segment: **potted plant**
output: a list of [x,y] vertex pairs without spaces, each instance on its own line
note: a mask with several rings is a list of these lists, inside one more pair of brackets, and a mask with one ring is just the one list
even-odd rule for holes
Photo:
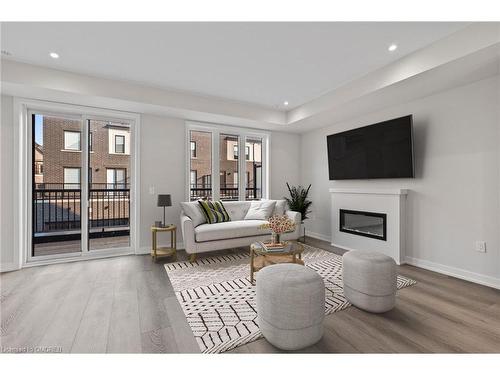
[[[301,214],[301,219],[302,225],[307,218],[307,214],[311,212],[309,209],[312,203],[311,201],[307,199],[311,185],[311,183],[307,188],[307,189],[301,186],[295,186],[291,187],[287,181],[287,186],[290,194],[290,198],[284,197],[285,201],[286,200],[290,210],[298,212]],[[305,241],[305,227],[304,229],[304,243]]]

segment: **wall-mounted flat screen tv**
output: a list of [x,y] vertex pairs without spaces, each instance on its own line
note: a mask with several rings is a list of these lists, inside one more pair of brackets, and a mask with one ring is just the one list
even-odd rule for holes
[[414,178],[412,126],[412,115],[398,118],[327,136],[329,171],[329,180],[362,179],[395,178]]

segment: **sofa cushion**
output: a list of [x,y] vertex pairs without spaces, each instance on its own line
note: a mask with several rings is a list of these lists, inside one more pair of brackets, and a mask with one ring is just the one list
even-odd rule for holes
[[232,221],[224,206],[222,201],[212,201],[198,200],[198,204],[199,204],[202,210],[206,220],[210,224]]
[[223,203],[225,207],[230,216],[232,221],[243,220],[250,207],[251,203],[250,201],[227,201]]
[[238,221],[234,221],[211,224],[204,224],[195,228],[195,237],[197,242],[201,242],[219,240],[235,238],[256,236],[270,234],[270,231],[266,229],[259,229],[260,225],[268,223],[264,220],[242,220]]
[[197,201],[192,201],[194,202],[181,202],[180,204],[181,208],[185,215],[189,217],[192,221],[193,222],[193,226],[196,227],[199,225],[207,222],[205,217]]
[[252,201],[249,209],[244,219],[247,220],[266,220],[273,214],[274,208],[276,204],[276,201]]
[[276,204],[274,210],[273,215],[277,215],[281,216],[285,215],[286,209],[287,209],[287,205],[286,200],[276,200]]

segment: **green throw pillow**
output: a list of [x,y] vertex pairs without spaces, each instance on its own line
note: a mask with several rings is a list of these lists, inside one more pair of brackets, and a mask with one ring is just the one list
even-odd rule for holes
[[214,201],[198,200],[198,202],[206,219],[209,224],[231,221],[230,217],[225,208],[222,201]]

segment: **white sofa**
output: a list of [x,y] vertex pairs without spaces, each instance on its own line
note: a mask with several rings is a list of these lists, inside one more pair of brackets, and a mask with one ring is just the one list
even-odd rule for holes
[[[263,224],[267,222],[266,220],[246,220],[244,219],[252,203],[251,201],[229,201],[223,203],[232,221],[220,223],[207,224],[205,220],[200,219],[197,212],[192,212],[192,209],[197,207],[198,202],[184,202],[181,206],[183,209],[180,220],[185,249],[188,254],[192,255],[205,252],[247,246],[256,241],[270,240],[271,231],[258,228]],[[286,233],[282,235],[282,239],[293,240],[297,240],[300,236],[300,232],[301,216],[299,212],[285,210],[286,205],[284,200],[277,200],[273,214],[285,214],[293,220],[296,224],[296,228],[294,232]],[[188,207],[185,205],[191,205],[190,217],[186,212]],[[198,214],[202,215],[201,209]]]

